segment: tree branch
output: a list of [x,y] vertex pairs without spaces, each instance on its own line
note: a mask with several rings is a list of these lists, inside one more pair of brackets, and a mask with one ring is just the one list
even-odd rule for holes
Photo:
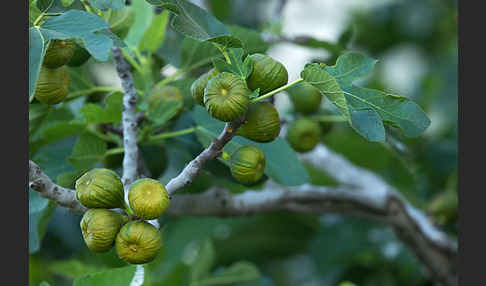
[[40,168],[37,164],[30,160],[29,161],[29,187],[35,191],[39,192],[41,196],[54,201],[59,205],[67,208],[74,213],[82,214],[87,210],[76,198],[76,194],[75,190],[64,188],[54,183]]
[[[264,190],[254,191],[250,190],[238,195],[231,195],[226,189],[214,188],[200,194],[175,195],[172,199],[167,214],[175,216],[243,216],[280,210],[302,213],[335,213],[363,217],[382,222],[392,227],[397,235],[416,255],[424,264],[436,280],[447,286],[457,285],[456,259],[457,255],[457,243],[433,225],[422,212],[412,206],[393,188],[375,174],[352,164],[342,156],[337,154],[320,144],[311,152],[300,155],[300,158],[334,177],[342,185],[336,188],[305,185],[294,187],[284,187],[272,181],[267,182]],[[196,175],[192,170],[199,170],[203,163],[213,156],[217,156],[222,148],[233,136],[233,132],[228,131],[232,124],[227,124],[224,131],[213,143],[185,168],[177,178],[185,182],[182,178],[186,176],[192,180]],[[33,168],[33,161],[30,165],[29,181],[42,183],[43,188],[37,190],[41,193],[48,189],[57,187],[59,191],[47,197],[67,207],[79,205],[74,195],[74,191],[57,186],[38,169]],[[200,162],[196,161],[202,154],[206,154]],[[186,171],[192,162],[193,167]],[[181,185],[176,181],[173,186]]]
[[117,73],[121,81],[124,92],[123,100],[122,119],[123,141],[124,147],[123,170],[122,182],[123,182],[125,190],[125,197],[127,197],[127,191],[129,186],[138,176],[137,172],[138,166],[138,160],[137,131],[137,121],[136,106],[138,93],[135,88],[133,80],[128,63],[124,60],[121,49],[118,47],[114,47],[112,51]]
[[213,142],[194,159],[188,164],[178,176],[170,180],[166,186],[169,195],[173,195],[177,191],[182,188],[190,184],[195,179],[202,169],[203,165],[208,161],[213,159],[217,157],[221,154],[223,147],[231,140],[242,123],[241,119],[232,122],[226,123],[226,124],[222,132],[217,139],[213,140]]

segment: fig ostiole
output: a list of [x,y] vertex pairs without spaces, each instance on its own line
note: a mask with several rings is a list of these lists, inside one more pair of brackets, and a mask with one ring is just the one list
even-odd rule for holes
[[115,241],[115,249],[120,259],[132,264],[143,264],[152,261],[157,255],[162,246],[162,240],[160,231],[151,224],[144,221],[132,221],[125,224],[119,231]]
[[164,186],[159,181],[148,178],[142,178],[144,179],[139,179],[130,185],[128,195],[129,206],[138,217],[146,220],[155,219],[163,215],[168,208],[170,203],[170,199],[167,191]]

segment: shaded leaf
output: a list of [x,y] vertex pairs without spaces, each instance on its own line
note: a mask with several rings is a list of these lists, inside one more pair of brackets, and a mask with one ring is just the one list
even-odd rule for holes
[[48,222],[56,206],[54,202],[40,196],[39,193],[29,188],[29,253],[35,253],[40,249],[40,245],[43,237],[45,233]]
[[48,266],[49,270],[59,275],[69,278],[74,279],[89,273],[98,272],[106,267],[99,265],[92,265],[84,263],[78,260],[70,259],[72,260],[60,261],[56,261]]
[[162,125],[175,116],[178,112],[182,106],[181,102],[173,100],[165,100],[161,99],[156,106],[147,113],[147,117],[156,125]]
[[73,286],[99,286],[110,285],[125,286],[129,286],[135,274],[137,266],[132,265],[124,267],[111,269],[99,272],[93,273],[78,277],[74,281]]
[[106,151],[107,147],[106,143],[101,139],[90,133],[86,132],[80,135],[73,149],[72,155],[67,159],[77,170],[81,171],[85,171],[93,167],[96,163],[102,159]]
[[191,285],[206,286],[227,285],[232,283],[253,282],[261,278],[261,274],[255,264],[249,262],[241,261],[242,262],[237,262],[225,269],[220,273],[213,275],[210,277],[203,279]]
[[100,105],[92,103],[86,104],[78,111],[84,115],[84,117],[88,123],[112,123],[117,124],[121,122],[122,114],[122,110],[123,92],[115,92],[106,99],[106,105],[104,109]]
[[208,276],[215,262],[215,251],[211,239],[207,239],[200,243],[199,248],[198,255],[196,259],[192,264],[191,271],[191,281],[197,281]]
[[40,26],[40,30],[46,41],[53,39],[61,39],[63,40],[77,38],[81,40],[88,51],[94,58],[100,61],[106,61],[113,45],[113,40],[108,36],[102,33],[95,33],[97,32],[109,28],[109,24],[98,16],[84,11],[74,9],[66,12],[58,16],[52,17],[48,19]]
[[260,33],[254,30],[245,28],[240,26],[232,25],[227,26],[232,36],[237,38],[243,43],[243,47],[246,53],[250,54],[257,53],[264,53],[269,49],[269,44],[264,41]]

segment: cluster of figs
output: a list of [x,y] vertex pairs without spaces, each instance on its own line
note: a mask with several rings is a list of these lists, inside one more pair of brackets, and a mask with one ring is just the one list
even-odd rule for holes
[[[138,179],[129,186],[128,195],[128,205],[125,204],[123,183],[117,173],[109,169],[97,168],[84,173],[75,183],[76,197],[80,203],[88,209],[83,216],[80,226],[84,240],[88,248],[94,252],[106,252],[111,250],[114,246],[119,258],[131,264],[141,264],[150,262],[156,257],[162,245],[161,233],[156,227],[144,220],[158,219],[168,209],[170,201],[168,193],[164,186],[157,180],[146,178]],[[128,213],[134,213],[130,218],[113,209],[126,209]]]

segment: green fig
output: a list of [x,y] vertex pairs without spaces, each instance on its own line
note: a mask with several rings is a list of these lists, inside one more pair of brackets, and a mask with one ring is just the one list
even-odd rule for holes
[[135,213],[139,217],[146,220],[155,219],[163,215],[166,210],[168,209],[170,201],[168,193],[164,186],[159,181],[148,178],[142,178],[144,179],[139,179],[132,184],[129,188],[128,198],[130,207]]
[[88,208],[104,208],[108,209],[115,208],[124,208],[125,204],[124,199],[124,189],[120,178],[117,173],[111,170],[103,168],[96,168],[98,169],[93,169],[87,172],[78,179],[75,184],[76,194],[77,199],[81,202],[82,205]]
[[230,167],[232,176],[238,181],[243,184],[252,184],[258,181],[262,176],[264,172],[266,161],[264,153],[259,147],[251,145],[239,147],[231,156],[230,159]]
[[322,95],[320,91],[316,88],[310,84],[306,82],[301,82],[287,89],[288,94],[291,101],[296,111],[305,114],[311,114],[319,111],[321,104],[322,99]]
[[115,239],[120,229],[126,220],[121,214],[105,209],[89,209],[83,216],[80,225],[85,243],[90,250],[96,252],[105,252],[110,250],[113,246],[115,242]]
[[158,104],[162,101],[176,101],[181,103],[180,107],[177,110],[176,116],[180,115],[183,109],[184,100],[179,88],[173,86],[169,86],[161,85],[161,81],[155,85],[152,91],[152,95],[148,101],[148,111],[152,113],[156,109]]
[[215,118],[225,122],[228,122],[236,120],[244,116],[248,109],[249,103],[249,96],[250,92],[247,87],[245,81],[241,78],[231,73],[223,72],[209,80],[204,92],[204,103],[210,115]]
[[306,152],[312,150],[316,146],[320,139],[321,131],[319,125],[315,122],[311,120],[304,118],[300,118],[295,121],[291,123],[288,129],[287,135],[287,139],[290,145],[295,151],[302,152]]
[[143,264],[152,261],[157,255],[162,246],[162,240],[160,231],[152,225],[144,221],[132,221],[125,224],[120,230],[116,238],[115,245],[116,252],[121,259],[132,264]]
[[193,82],[190,88],[190,91],[192,96],[196,102],[202,106],[204,106],[204,90],[206,87],[210,79],[219,74],[219,72],[214,68],[203,74],[197,79]]
[[43,66],[40,71],[38,77],[34,94],[35,97],[39,102],[51,105],[59,103],[65,99],[68,94],[69,88],[70,78],[68,69],[66,66],[62,66],[56,69],[50,69]]
[[273,141],[280,134],[280,120],[279,115],[275,107],[271,104],[267,102],[260,102],[251,104],[245,116],[244,124],[237,130],[236,135],[241,136],[256,142],[264,143]]
[[288,73],[285,67],[278,61],[274,59],[269,56],[262,54],[257,53],[249,56],[253,63],[253,70],[249,77],[246,79],[249,89],[254,90],[260,87],[260,94],[264,94],[268,92],[278,88],[288,83]]
[[75,45],[71,41],[61,40],[51,40],[51,41],[47,49],[43,59],[43,66],[51,69],[55,69],[60,67],[68,63],[73,56],[75,51]]

